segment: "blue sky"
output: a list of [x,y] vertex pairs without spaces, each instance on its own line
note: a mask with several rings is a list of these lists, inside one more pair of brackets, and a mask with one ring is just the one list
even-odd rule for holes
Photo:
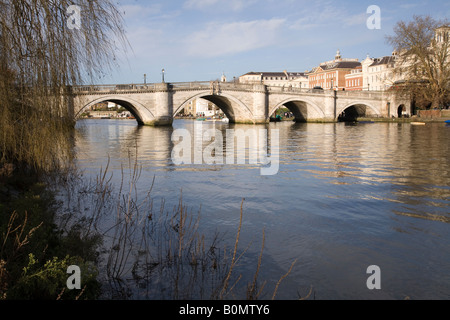
[[[97,83],[143,83],[145,73],[149,82],[161,82],[161,69],[165,69],[166,82],[205,81],[217,79],[224,73],[229,80],[251,71],[287,71],[303,72],[316,66],[321,62],[333,59],[338,48],[343,57],[363,60],[366,56],[377,57],[392,54],[392,49],[386,44],[385,36],[391,33],[396,22],[400,20],[411,20],[414,15],[430,15],[437,19],[450,18],[450,1],[419,1],[373,0],[369,1],[287,0],[155,0],[148,1],[133,0],[118,0],[118,6],[124,17],[127,36],[131,46],[126,54],[119,53],[119,67],[103,78]],[[381,15],[381,29],[367,29],[366,21],[372,15],[366,11],[370,5],[378,5]]]

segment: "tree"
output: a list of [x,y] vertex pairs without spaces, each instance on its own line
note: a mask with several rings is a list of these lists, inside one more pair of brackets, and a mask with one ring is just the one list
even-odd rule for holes
[[387,37],[387,41],[398,53],[394,69],[394,74],[396,78],[401,80],[403,90],[399,92],[412,94],[413,98],[423,107],[431,104],[431,108],[442,108],[449,100],[450,94],[450,44],[449,40],[450,32],[448,21],[442,20],[436,20],[429,16],[414,16],[413,21],[409,22],[399,21],[394,28],[394,34]]
[[114,53],[121,49],[126,49],[126,44],[121,15],[115,6],[108,0],[52,0],[0,0],[0,169],[6,164],[13,164],[18,168],[47,172],[60,168],[71,156],[72,145],[71,138],[73,124],[64,97],[70,87],[102,75],[115,61]]

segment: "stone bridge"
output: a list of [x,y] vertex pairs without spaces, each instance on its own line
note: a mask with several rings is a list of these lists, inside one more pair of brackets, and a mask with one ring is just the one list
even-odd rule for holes
[[164,125],[171,125],[176,114],[185,108],[194,99],[203,98],[213,103],[221,109],[232,123],[241,123],[256,124],[269,122],[270,116],[280,107],[287,107],[294,115],[297,122],[336,122],[342,113],[353,114],[359,117],[377,117],[386,118],[397,117],[401,112],[411,114],[411,101],[399,100],[392,92],[362,91],[342,91],[273,87],[260,84],[242,84],[231,82],[191,82],[189,83],[173,83],[110,85],[77,86],[72,88],[71,97],[69,107],[75,119],[79,118],[83,112],[98,103],[108,101],[116,103],[124,107],[132,113],[139,124],[159,126]]

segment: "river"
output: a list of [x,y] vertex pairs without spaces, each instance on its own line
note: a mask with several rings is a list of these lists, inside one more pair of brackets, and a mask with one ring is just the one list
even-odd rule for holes
[[[450,299],[450,128],[442,123],[428,123],[423,126],[415,126],[409,123],[362,123],[355,125],[340,123],[323,124],[283,122],[253,127],[279,130],[279,169],[275,175],[261,175],[260,166],[249,164],[174,164],[171,155],[174,144],[171,138],[175,129],[186,129],[194,135],[195,120],[175,120],[172,127],[142,127],[132,120],[82,120],[77,123],[78,131],[76,145],[78,166],[89,175],[94,175],[110,161],[109,170],[118,178],[122,167],[129,168],[129,153],[137,151],[137,160],[142,169],[138,189],[143,195],[153,182],[152,199],[164,199],[168,207],[177,205],[181,193],[185,205],[193,210],[201,210],[201,230],[207,233],[215,229],[224,235],[223,240],[230,248],[234,245],[240,214],[240,207],[243,198],[243,223],[239,245],[244,249],[248,246],[246,256],[239,264],[245,280],[253,274],[261,245],[263,229],[265,233],[265,243],[259,279],[267,282],[267,292],[261,298],[270,300],[273,287],[295,261],[294,267],[278,288],[276,299],[296,299],[310,292],[309,299]],[[223,131],[230,128],[245,130],[254,126],[229,124],[220,122],[204,122],[203,129],[214,128]],[[376,280],[382,288],[368,289],[367,280],[373,275],[366,270],[373,265],[379,266]]]

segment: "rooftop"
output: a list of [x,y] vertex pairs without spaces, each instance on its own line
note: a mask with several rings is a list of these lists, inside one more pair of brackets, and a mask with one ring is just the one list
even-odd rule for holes
[[243,76],[250,75],[261,75],[264,77],[285,77],[287,73],[290,77],[298,77],[305,76],[305,73],[303,72],[253,72],[253,71],[243,75]]
[[374,59],[374,61],[369,67],[377,66],[382,65],[391,64],[395,62],[395,56],[385,56],[383,57]]
[[337,69],[353,69],[357,67],[361,66],[361,63],[352,59],[352,60],[335,61],[333,62],[322,64],[317,67],[312,69],[310,73],[313,73],[319,71],[319,68],[324,71],[327,71]]

